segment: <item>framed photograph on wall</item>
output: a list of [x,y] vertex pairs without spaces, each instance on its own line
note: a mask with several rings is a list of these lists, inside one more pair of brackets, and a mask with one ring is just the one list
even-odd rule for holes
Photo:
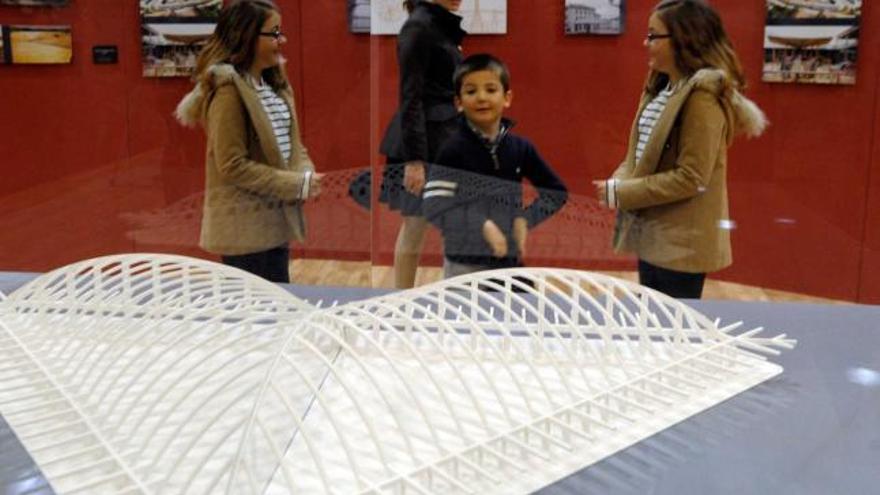
[[143,64],[143,76],[148,77],[186,77],[191,75],[194,71],[198,54],[213,32],[223,4],[223,0],[140,0],[140,6]]
[[360,34],[370,34],[370,25],[371,11],[370,0],[346,0],[349,25],[350,32]]
[[565,16],[564,31],[566,35],[615,35],[623,33],[625,22],[625,0],[565,0]]
[[765,27],[763,81],[781,83],[834,84],[854,84],[856,80],[856,66],[858,51],[858,42],[862,0],[767,0],[767,18]]
[[[458,15],[463,16],[462,28],[470,34],[507,34],[507,0],[463,0]],[[407,17],[407,13],[402,5],[402,0],[367,0],[371,7],[370,32],[376,35],[394,35],[398,34]]]
[[6,32],[4,26],[0,25],[0,64],[5,64],[9,58],[7,54],[6,49],[8,48],[8,44],[6,43],[5,36]]
[[19,64],[69,64],[72,59],[72,35],[70,26],[45,26],[11,25],[2,27],[3,47],[3,54],[2,58],[6,63]]
[[65,6],[69,4],[71,0],[0,0],[0,5],[30,6]]

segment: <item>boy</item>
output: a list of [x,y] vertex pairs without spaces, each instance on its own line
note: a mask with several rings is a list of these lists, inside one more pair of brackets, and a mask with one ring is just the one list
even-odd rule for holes
[[[462,114],[457,128],[441,148],[436,161],[430,168],[423,195],[423,207],[427,219],[441,230],[444,241],[444,278],[484,270],[522,266],[528,231],[558,211],[568,199],[566,187],[529,141],[510,133],[513,122],[503,117],[504,109],[509,108],[512,100],[508,70],[504,63],[492,55],[480,54],[466,58],[458,67],[454,75],[455,103]],[[538,198],[524,209],[522,181],[525,177],[539,192]]]

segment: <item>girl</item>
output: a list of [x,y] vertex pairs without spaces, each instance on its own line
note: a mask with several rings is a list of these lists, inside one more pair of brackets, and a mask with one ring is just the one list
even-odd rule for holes
[[321,174],[316,174],[312,163],[300,139],[291,87],[284,72],[281,48],[287,39],[281,30],[281,14],[272,0],[240,0],[231,3],[222,10],[214,33],[200,54],[196,71],[196,88],[178,105],[177,117],[186,126],[202,124],[207,133],[206,188],[199,246],[208,251],[221,255],[223,263],[240,268],[275,282],[289,282],[289,240],[302,241],[306,234],[301,202],[319,195]]
[[727,149],[737,132],[757,137],[766,126],[765,117],[756,105],[739,94],[746,85],[742,69],[717,12],[702,0],[663,0],[655,8],[650,18],[645,43],[649,58],[648,79],[632,130],[626,157],[610,179],[595,182],[600,202],[619,210],[614,239],[615,249],[635,253],[638,257],[639,280],[642,284],[677,298],[700,298],[706,273],[722,269],[732,263],[726,179]]

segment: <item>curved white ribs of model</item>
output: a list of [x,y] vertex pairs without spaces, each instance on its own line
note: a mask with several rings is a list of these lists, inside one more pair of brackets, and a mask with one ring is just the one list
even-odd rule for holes
[[723,328],[683,304],[634,284],[592,273],[553,269],[513,269],[465,276],[406,291],[326,309],[317,308],[254,276],[215,263],[167,255],[122,255],[89,260],[41,276],[0,303],[0,411],[59,493],[417,493],[530,493],[783,371],[763,357],[795,344],[784,337],[758,338],[759,329],[733,334],[734,325]]

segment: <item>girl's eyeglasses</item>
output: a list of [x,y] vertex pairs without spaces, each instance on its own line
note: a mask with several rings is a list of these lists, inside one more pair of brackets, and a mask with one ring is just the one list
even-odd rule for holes
[[270,37],[274,38],[275,42],[284,37],[285,37],[284,33],[279,30],[280,29],[275,29],[275,30],[268,32],[260,32],[259,35],[262,36]]
[[665,34],[655,33],[651,32],[653,33],[648,33],[646,36],[646,41],[651,42],[658,39],[662,39],[671,38],[672,36],[671,34],[667,33]]

